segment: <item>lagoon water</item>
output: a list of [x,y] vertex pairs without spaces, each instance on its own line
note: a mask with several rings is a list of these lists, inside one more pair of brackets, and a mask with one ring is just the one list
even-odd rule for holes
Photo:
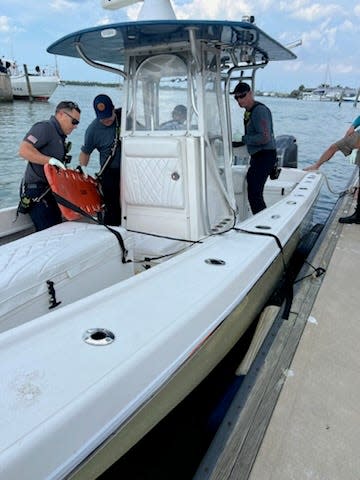
[[[80,124],[68,138],[72,143],[72,166],[76,166],[86,127],[94,117],[92,101],[98,93],[105,93],[111,96],[116,107],[121,106],[121,91],[115,87],[93,86],[73,86],[67,85],[58,87],[48,103],[17,101],[10,103],[0,103],[0,209],[17,204],[19,183],[25,167],[25,162],[17,155],[19,144],[31,125],[37,121],[48,119],[53,113],[58,102],[62,100],[71,100],[78,103],[82,111]],[[297,139],[298,149],[298,163],[301,168],[316,161],[324,149],[343,135],[355,117],[360,114],[359,109],[355,108],[352,103],[344,103],[340,106],[335,102],[325,102],[307,101],[285,98],[262,97],[258,99],[270,107],[273,115],[275,135],[291,134]],[[356,169],[342,154],[338,153],[320,169],[327,177],[332,190],[337,193],[345,190]],[[315,216],[316,222],[324,222],[338,198],[324,186],[319,200]],[[98,168],[98,155],[95,151],[91,158],[90,171],[96,172]],[[241,117],[243,111],[238,109]],[[231,108],[238,108],[236,104]]]

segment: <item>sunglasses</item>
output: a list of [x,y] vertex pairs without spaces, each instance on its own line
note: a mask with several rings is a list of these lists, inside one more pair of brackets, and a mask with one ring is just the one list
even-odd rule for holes
[[67,112],[64,109],[63,112],[64,113],[69,117],[71,118],[71,122],[73,126],[74,124],[74,126],[79,124],[81,122],[75,118]]
[[235,100],[237,101],[239,98],[242,99],[246,96],[248,92],[246,92],[244,93],[235,95]]

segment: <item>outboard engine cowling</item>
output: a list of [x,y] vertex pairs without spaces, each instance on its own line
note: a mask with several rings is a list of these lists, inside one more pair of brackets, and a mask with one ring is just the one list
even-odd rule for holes
[[297,168],[298,150],[295,136],[289,135],[281,135],[276,137],[275,142],[276,140],[276,145],[278,161],[278,165],[286,167]]

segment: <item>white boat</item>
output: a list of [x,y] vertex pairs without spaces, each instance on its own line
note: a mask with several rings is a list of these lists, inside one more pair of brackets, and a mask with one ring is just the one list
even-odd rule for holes
[[55,91],[60,82],[60,77],[56,69],[51,68],[47,66],[45,67],[36,66],[32,69],[25,72],[24,68],[17,65],[16,61],[4,61],[8,65],[8,73],[9,75],[14,99],[25,100],[29,100],[29,98],[40,101],[47,101]]
[[[122,226],[117,228],[117,237],[104,226],[86,221],[65,222],[41,232],[31,233],[31,222],[24,214],[14,223],[14,208],[0,211],[1,260],[0,347],[0,477],[9,480],[96,478],[140,439],[200,383],[238,341],[266,304],[309,222],[322,183],[320,174],[283,167],[279,179],[266,182],[265,198],[269,207],[253,217],[249,212],[246,191],[246,165],[233,163],[229,92],[241,77],[253,83],[256,70],[271,61],[292,59],[295,55],[250,22],[183,20],[161,18],[94,27],[65,36],[47,49],[50,53],[82,58],[88,63],[124,76],[124,93],[122,116]],[[182,130],[162,130],[158,128],[175,104],[187,105],[187,120]],[[226,57],[232,57],[233,67],[224,69]]]
[[310,91],[306,91],[302,93],[302,99],[306,100],[327,102],[332,101],[339,101],[341,97],[343,89],[340,87],[331,87],[326,85],[322,85]]

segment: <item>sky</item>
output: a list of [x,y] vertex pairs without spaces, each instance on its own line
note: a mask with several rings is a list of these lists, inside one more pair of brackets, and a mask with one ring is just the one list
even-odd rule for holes
[[[171,0],[177,19],[207,19],[240,21],[244,15],[253,15],[257,26],[285,46],[301,39],[302,45],[292,49],[298,59],[290,61],[273,62],[257,73],[256,88],[265,91],[274,91],[288,93],[302,85],[313,88],[323,83],[360,88],[360,56],[357,50],[360,38],[360,1],[334,0]],[[63,80],[75,80],[112,82],[117,81],[113,74],[101,71],[88,66],[81,60],[51,55],[46,52],[48,46],[62,37],[75,31],[99,25],[136,20],[142,2],[117,10],[106,10],[101,7],[101,0],[1,0],[0,15],[0,57],[12,58],[19,64],[27,64],[30,69],[36,65],[57,67]]]

